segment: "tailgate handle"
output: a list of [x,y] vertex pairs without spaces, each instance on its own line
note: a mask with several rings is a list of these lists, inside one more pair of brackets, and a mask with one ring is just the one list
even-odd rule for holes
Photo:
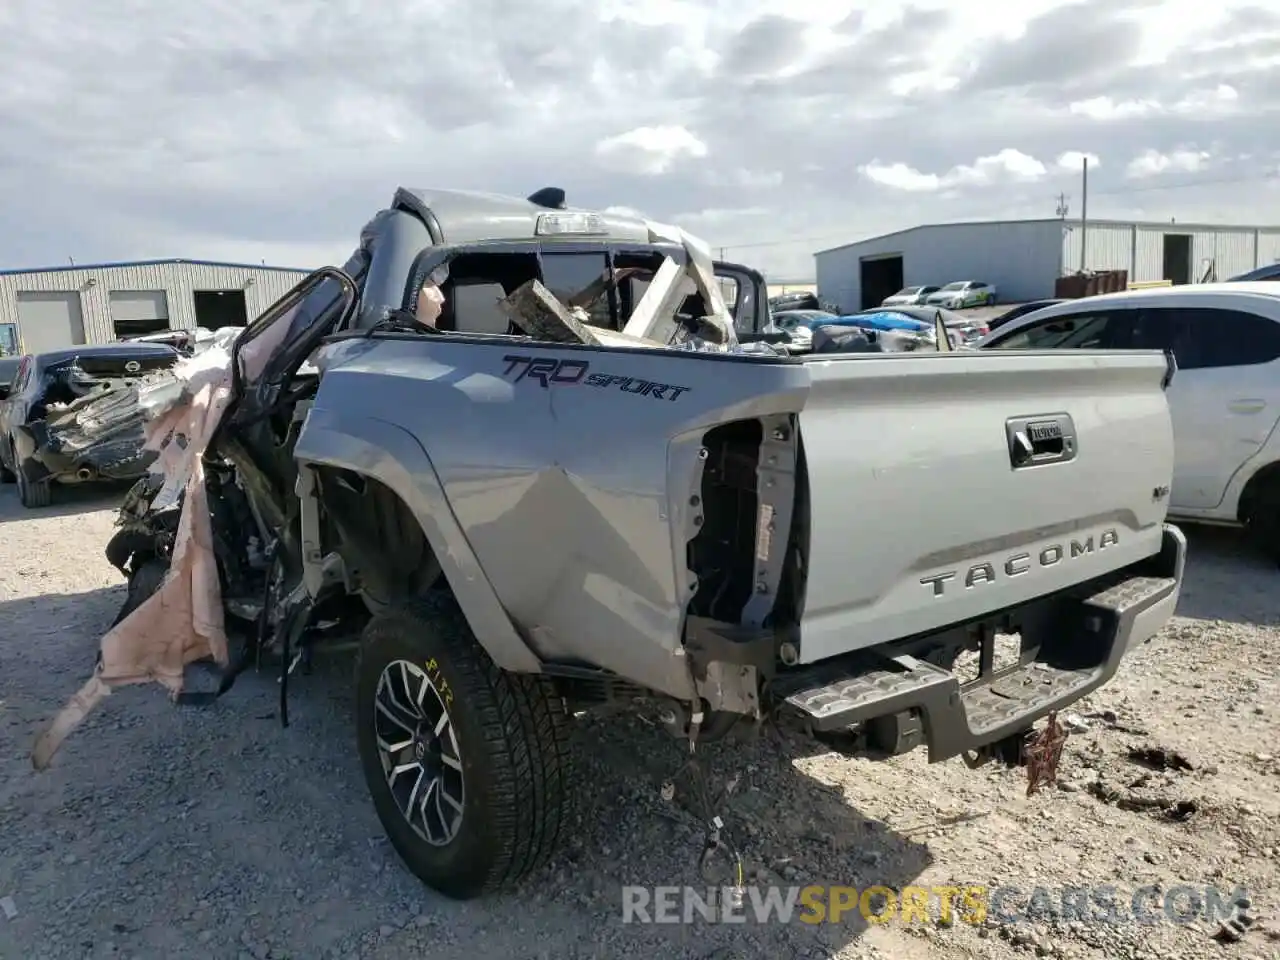
[[1006,434],[1011,466],[1015,469],[1072,461],[1077,452],[1075,428],[1071,416],[1063,412],[1026,417],[1012,418],[1006,421]]

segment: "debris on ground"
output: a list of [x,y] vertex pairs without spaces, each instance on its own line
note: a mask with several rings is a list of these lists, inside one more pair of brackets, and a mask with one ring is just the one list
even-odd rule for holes
[[1163,747],[1134,748],[1127,753],[1129,761],[1156,771],[1191,771],[1195,768],[1187,758],[1172,750]]
[[[1132,788],[1126,789],[1113,786],[1100,779],[1088,784],[1088,792],[1097,799],[1126,811],[1137,812],[1156,812],[1164,819],[1176,822],[1184,821],[1194,816],[1199,811],[1199,805],[1193,800],[1162,795],[1152,796],[1145,796],[1138,793]],[[1140,780],[1138,786],[1145,786]]]
[[1062,724],[1068,734],[1077,734],[1087,732],[1091,729],[1089,723],[1077,713],[1068,713],[1063,715]]
[[4,915],[6,920],[12,921],[18,917],[18,911],[13,896],[0,897],[0,910]]
[[1045,728],[1025,747],[1026,771],[1027,781],[1026,796],[1034,795],[1042,785],[1054,784],[1057,780],[1057,771],[1068,734],[1058,722],[1056,710],[1048,715]]

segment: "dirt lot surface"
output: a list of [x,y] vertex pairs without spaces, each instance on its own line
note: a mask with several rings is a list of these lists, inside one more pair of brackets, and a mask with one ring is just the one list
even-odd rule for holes
[[34,774],[27,757],[34,733],[91,671],[97,643],[122,598],[122,584],[100,554],[111,525],[110,501],[63,494],[48,511],[24,512],[8,487],[0,490],[0,958],[413,958],[732,957],[929,958],[1239,958],[1280,956],[1277,904],[1280,837],[1280,573],[1249,558],[1232,534],[1196,532],[1179,618],[1128,662],[1119,678],[1073,711],[1058,787],[1026,797],[1024,772],[999,766],[970,771],[958,760],[930,768],[918,754],[883,764],[847,759],[787,740],[723,745],[705,752],[715,786],[739,778],[722,811],[754,874],[787,884],[982,885],[1045,889],[1056,900],[1064,887],[1114,884],[1123,921],[1133,891],[1145,885],[1247,888],[1254,920],[1238,943],[1215,942],[1216,922],[1108,923],[1041,914],[1034,922],[867,924],[853,912],[840,924],[623,925],[621,884],[697,884],[703,833],[661,789],[683,758],[670,742],[637,721],[583,722],[582,822],[569,849],[523,892],[483,902],[453,904],[426,891],[402,869],[383,838],[359,774],[350,719],[349,662],[335,661],[291,685],[291,727],[283,730],[276,719],[277,685],[271,672],[247,675],[213,708],[175,708],[157,687],[119,691],[66,745],[48,773]]

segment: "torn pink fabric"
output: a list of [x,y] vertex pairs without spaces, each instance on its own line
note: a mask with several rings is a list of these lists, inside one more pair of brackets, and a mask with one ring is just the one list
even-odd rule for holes
[[[229,662],[220,588],[206,493],[203,456],[230,400],[230,351],[220,375],[206,376],[188,399],[147,424],[144,449],[158,452],[153,470],[176,482],[185,475],[184,494],[169,570],[161,587],[101,639],[101,662],[91,677],[41,733],[31,754],[35,769],[45,769],[68,735],[75,730],[115,687],[153,681],[164,685],[174,698],[182,690],[186,665],[209,657],[223,667]],[[255,380],[289,329],[291,317],[284,316],[244,347],[239,360],[246,380]],[[175,375],[183,379],[184,368],[196,367],[199,354],[175,368]]]

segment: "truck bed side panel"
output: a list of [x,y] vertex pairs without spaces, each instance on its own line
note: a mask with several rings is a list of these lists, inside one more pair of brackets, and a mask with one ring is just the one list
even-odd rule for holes
[[[348,356],[326,366],[314,410],[387,420],[412,433],[429,456],[457,522],[516,628],[543,659],[595,665],[656,689],[684,696],[690,679],[681,635],[694,579],[687,571],[686,542],[695,535],[690,500],[700,489],[700,449],[706,430],[725,421],[777,413],[796,414],[804,404],[809,378],[799,363],[629,349],[599,351],[518,340],[354,339],[340,344]],[[305,428],[298,450],[308,451]]]

